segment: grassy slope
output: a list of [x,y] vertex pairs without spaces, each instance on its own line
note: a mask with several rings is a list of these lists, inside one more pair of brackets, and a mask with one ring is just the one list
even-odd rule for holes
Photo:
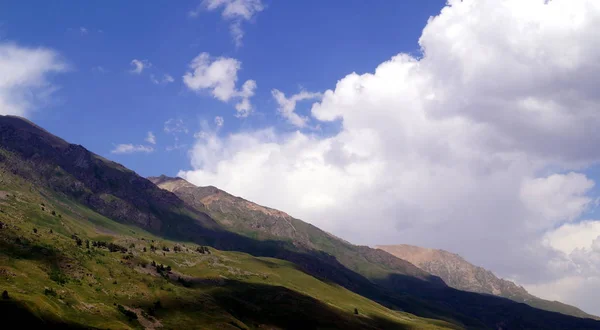
[[[305,247],[326,252],[346,267],[364,276],[377,284],[393,290],[395,297],[374,295],[367,291],[352,289],[356,292],[394,308],[425,317],[443,318],[452,322],[460,321],[472,327],[482,326],[464,316],[472,317],[484,322],[490,327],[495,328],[499,325],[522,328],[552,328],[561,329],[566,327],[588,329],[600,328],[600,325],[587,321],[570,320],[551,313],[546,313],[499,298],[432,286],[427,283],[414,280],[423,276],[418,273],[410,272],[411,268],[401,261],[385,252],[362,246],[355,246],[331,235],[305,222],[289,217],[283,219],[278,211],[270,209],[266,212],[256,211],[261,207],[212,187],[195,187],[178,179],[163,177],[150,178],[160,186],[175,193],[187,203],[208,214],[224,226],[237,233],[261,240],[285,241],[300,248]],[[570,314],[568,309],[555,310],[556,304],[552,306],[538,306],[533,303],[529,305],[548,310],[564,312]],[[202,202],[203,198],[211,195],[219,197],[206,199],[211,202]],[[453,314],[449,311],[458,312],[463,315]],[[287,230],[292,224],[293,231]]]
[[[393,311],[338,286],[320,281],[296,269],[295,264],[271,258],[257,258],[240,252],[223,252],[211,249],[211,255],[195,252],[196,245],[189,243],[176,243],[156,237],[138,228],[116,223],[81,206],[47,191],[41,192],[20,178],[2,172],[0,187],[0,219],[4,224],[0,232],[0,290],[8,290],[12,302],[18,302],[40,319],[112,329],[150,327],[177,328],[218,328],[245,329],[266,325],[276,328],[344,328],[348,329],[405,328],[421,329],[451,327],[445,322],[418,318],[410,314]],[[85,239],[113,242],[130,248],[132,255],[95,248],[86,249]],[[173,270],[170,276],[161,276],[149,265],[151,261],[171,266]],[[130,320],[118,310],[115,303],[137,310],[138,320]],[[150,251],[150,245],[170,247],[170,252]],[[153,310],[156,318],[145,315],[153,309],[156,301],[161,301],[161,307]],[[175,253],[172,247],[176,244],[185,244],[184,251]],[[71,237],[74,233],[85,242],[79,247]],[[358,308],[359,316],[353,314],[354,308]]]

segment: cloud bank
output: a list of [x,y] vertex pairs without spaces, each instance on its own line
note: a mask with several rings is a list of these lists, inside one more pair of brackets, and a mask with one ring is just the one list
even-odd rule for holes
[[[597,90],[600,80],[600,2],[581,0],[450,0],[438,16],[430,18],[419,39],[422,55],[397,54],[370,73],[351,73],[339,80],[310,111],[315,121],[341,123],[340,132],[328,137],[300,132],[281,132],[271,128],[220,136],[215,133],[198,134],[196,143],[190,152],[192,169],[179,174],[197,185],[215,185],[234,194],[282,210],[354,242],[373,245],[403,243],[442,248],[464,255],[468,260],[516,280],[540,296],[578,305],[588,312],[600,314],[600,307],[591,294],[600,290],[599,220],[580,221],[595,202],[591,194],[594,183],[584,171],[600,162],[600,95]],[[235,70],[213,70],[224,75],[206,74],[211,64],[199,58],[200,74],[188,73],[191,85],[212,90],[214,97],[226,99],[234,94]],[[302,126],[305,119],[295,117],[282,104],[291,121]],[[224,67],[237,68],[234,61]]]

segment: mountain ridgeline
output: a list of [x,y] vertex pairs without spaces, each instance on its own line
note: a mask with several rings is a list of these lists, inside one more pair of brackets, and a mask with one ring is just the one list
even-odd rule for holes
[[538,308],[574,316],[600,319],[596,316],[588,314],[578,308],[555,301],[544,300],[530,294],[522,287],[517,285],[513,282],[499,278],[487,269],[473,265],[460,256],[448,251],[401,244],[402,245],[385,245],[376,247],[397,257],[408,261],[431,274],[440,277],[447,285],[460,290],[500,296]]
[[162,177],[146,179],[121,165],[105,159],[78,145],[70,144],[28,121],[18,117],[0,116],[0,286],[7,288],[9,310],[29,311],[33,317],[49,325],[57,322],[74,327],[123,328],[145,327],[239,329],[271,328],[302,329],[325,328],[366,329],[443,328],[506,329],[600,329],[600,322],[537,309],[505,298],[458,290],[446,285],[443,280],[406,261],[381,250],[351,244],[282,212],[257,205],[212,187],[196,187],[181,179]]

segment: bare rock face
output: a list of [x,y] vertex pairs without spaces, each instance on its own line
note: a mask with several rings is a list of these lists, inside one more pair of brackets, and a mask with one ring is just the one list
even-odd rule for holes
[[251,231],[264,235],[262,238],[273,237],[290,240],[295,244],[310,248],[314,248],[307,234],[297,230],[294,225],[295,220],[285,212],[262,206],[239,197],[234,196],[224,191],[212,186],[198,187],[181,178],[172,178],[164,176],[150,177],[149,180],[166,190],[174,193],[189,204],[198,209],[209,213],[223,225],[227,227],[231,227],[243,233]]
[[375,247],[397,257],[408,261],[433,275],[439,276],[448,286],[461,290],[493,295],[504,297],[519,302],[523,302],[535,307],[582,317],[597,318],[586,313],[575,307],[553,301],[547,301],[536,297],[530,294],[522,287],[513,282],[499,278],[490,271],[472,264],[467,261],[459,255],[444,250],[432,249],[409,245],[387,245]]

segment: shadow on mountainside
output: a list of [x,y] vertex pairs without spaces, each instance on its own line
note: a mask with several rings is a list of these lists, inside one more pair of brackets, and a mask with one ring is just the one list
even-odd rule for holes
[[92,328],[72,323],[67,323],[46,315],[42,316],[37,315],[32,312],[24,305],[20,302],[10,299],[8,300],[0,300],[0,319],[5,329],[13,329],[17,328],[28,329],[50,329],[54,330],[65,329],[92,329]]
[[[592,319],[567,316],[560,313],[537,309],[526,304],[516,302],[507,298],[458,290],[453,288],[433,289],[423,286],[419,287],[414,286],[405,290],[407,294],[421,299],[434,306],[443,306],[462,315],[471,315],[487,327],[502,329],[600,329],[600,322]],[[387,278],[375,282],[380,285],[388,287],[394,283],[404,281],[403,277],[393,274]],[[407,312],[422,316],[429,311],[421,311],[420,306],[408,304],[403,309]],[[465,324],[470,328],[477,324]]]
[[[320,301],[284,287],[261,284],[253,284],[232,280],[226,280],[219,284],[203,281],[194,282],[193,287],[208,290],[212,302],[249,327],[253,328],[272,327],[286,329],[408,329],[408,326],[383,318],[371,318],[360,315],[355,315],[353,310],[345,311],[328,305]],[[174,312],[192,315],[198,313],[206,313],[208,308],[204,297],[197,300],[166,299],[161,300],[159,304],[155,301],[136,301],[134,305],[152,313],[160,319],[168,319],[169,314]],[[231,325],[238,326],[233,321]],[[173,283],[181,285],[174,280]]]
[[20,118],[0,116],[0,164],[4,169],[25,179],[37,187],[45,187],[60,196],[65,196],[115,221],[139,227],[153,234],[175,241],[189,241],[202,245],[208,245],[220,250],[241,251],[257,256],[283,259],[295,263],[302,271],[321,280],[337,284],[363,296],[395,309],[400,309],[420,316],[443,319],[473,328],[482,327],[505,328],[507,323],[516,328],[534,328],[529,324],[548,324],[548,329],[557,328],[546,320],[555,320],[554,324],[568,324],[570,329],[600,329],[600,323],[548,312],[538,311],[530,307],[501,298],[462,292],[448,288],[442,282],[422,280],[411,276],[394,274],[375,283],[342,265],[337,259],[323,252],[304,249],[284,241],[260,241],[222,229],[210,216],[189,206],[174,194],[158,187],[148,180],[118,164],[91,153],[81,146],[71,144]]

